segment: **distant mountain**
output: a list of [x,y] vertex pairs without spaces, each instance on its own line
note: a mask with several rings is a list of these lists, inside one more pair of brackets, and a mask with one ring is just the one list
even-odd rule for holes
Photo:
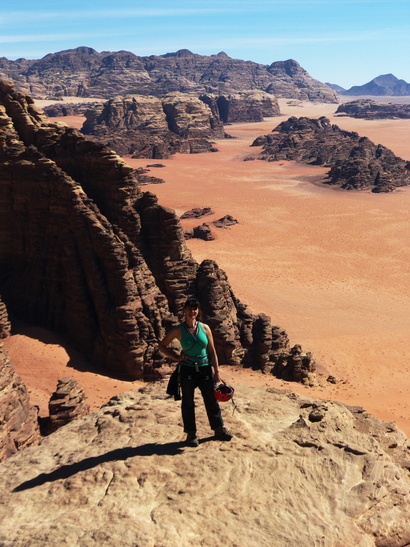
[[326,82],[326,85],[330,87],[332,89],[337,93],[339,94],[343,94],[346,91],[345,88],[342,87],[336,84],[334,84]]
[[355,96],[373,95],[376,96],[405,96],[410,95],[410,84],[403,80],[397,78],[392,74],[388,74],[384,75],[380,75],[369,82],[361,86],[354,86],[340,93],[344,95]]
[[231,58],[224,52],[209,56],[195,54],[185,49],[159,56],[140,57],[128,51],[108,52],[99,52],[87,47],[77,48],[49,54],[39,60],[20,59],[13,61],[0,57],[0,72],[14,80],[16,89],[39,99],[67,96],[111,98],[117,95],[135,94],[160,96],[170,92],[179,92],[199,94],[208,93],[232,93],[248,90],[261,90],[279,97],[326,102],[338,102],[337,94],[325,84],[314,79],[294,60],[279,61],[266,65]]

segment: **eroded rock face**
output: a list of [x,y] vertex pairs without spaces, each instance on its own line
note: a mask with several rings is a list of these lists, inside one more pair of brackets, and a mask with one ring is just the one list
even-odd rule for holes
[[213,440],[202,403],[197,404],[199,448],[184,447],[179,404],[165,395],[166,383],[156,383],[142,390],[118,395],[97,412],[69,424],[43,440],[42,445],[19,453],[1,464],[0,543],[5,547],[21,547],[28,544],[47,545],[121,545],[125,547],[161,545],[172,547],[220,544],[222,532],[224,544],[269,547],[276,545],[295,547],[333,546],[401,547],[410,543],[410,441],[395,425],[372,418],[361,408],[302,397],[289,391],[235,386],[236,412],[228,402],[222,407],[226,425],[235,435],[229,444]]
[[48,434],[78,418],[83,417],[89,414],[90,408],[86,402],[84,392],[79,383],[71,378],[63,378],[58,381],[56,390],[52,395],[49,402]]
[[345,103],[340,105],[336,111],[336,114],[343,114],[350,117],[368,119],[410,119],[410,104],[381,103],[368,99],[364,100],[358,100]]
[[40,440],[40,434],[37,416],[38,416],[38,409],[30,405],[29,396],[26,387],[19,376],[15,372],[13,368],[7,352],[0,341],[0,462],[14,454],[19,450],[37,444]]
[[159,56],[139,57],[128,51],[110,52],[98,52],[91,48],[81,47],[47,55],[39,60],[23,60],[11,61],[4,58],[0,59],[0,71],[17,82],[18,90],[40,99],[65,96],[94,97],[109,99],[117,95],[139,94],[160,96],[172,92],[203,94],[208,93],[231,93],[253,89],[260,90],[282,97],[325,102],[338,102],[337,94],[328,86],[314,79],[294,60],[274,62],[270,66],[231,58],[224,52],[209,56],[197,55],[185,49]]
[[232,94],[207,94],[199,96],[201,100],[210,106],[211,110],[217,114],[223,123],[246,122],[259,122],[263,121],[264,117],[271,117],[280,115],[280,108],[277,100],[274,95],[258,90],[252,90],[248,91],[244,91]]
[[[205,321],[210,323],[216,332],[217,348],[221,363],[240,364],[248,355],[258,355],[258,343],[253,334],[253,324],[256,319],[235,297],[224,272],[212,261],[196,264],[186,245],[182,228],[174,211],[159,205],[155,194],[140,191],[138,175],[110,150],[87,140],[77,131],[62,124],[51,124],[42,111],[35,108],[32,99],[14,91],[10,81],[0,80],[0,258],[1,279],[0,291],[9,310],[22,320],[64,333],[99,369],[106,369],[135,378],[155,378],[161,375],[160,368],[164,360],[156,347],[170,326],[175,325],[188,295],[196,294],[204,309]],[[264,347],[268,353],[274,339],[268,338]]]
[[161,98],[150,96],[135,96],[117,97],[94,109],[86,112],[86,118],[81,131],[95,140],[113,148],[118,154],[150,158],[166,158],[175,152],[186,153],[209,152],[213,150],[213,145],[208,139],[224,137],[223,125],[219,118],[213,115],[209,107],[196,97],[174,92]]
[[396,156],[392,151],[381,145],[377,145],[365,137],[361,137],[356,133],[342,130],[336,125],[332,125],[328,119],[324,117],[317,119],[291,117],[277,126],[271,134],[256,139],[252,146],[264,146],[260,158],[268,161],[291,160],[329,167],[328,179],[324,181],[328,184],[337,185],[344,189],[351,190],[369,189],[375,192],[389,192],[400,186],[406,186],[410,184],[410,163]]

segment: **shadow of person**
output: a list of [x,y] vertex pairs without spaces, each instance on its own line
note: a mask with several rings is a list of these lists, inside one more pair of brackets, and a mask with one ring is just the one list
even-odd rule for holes
[[21,492],[44,484],[50,482],[70,477],[81,471],[84,471],[95,467],[102,463],[113,461],[118,461],[125,460],[132,457],[139,456],[166,455],[177,455],[183,453],[182,446],[184,446],[184,442],[173,442],[163,444],[149,443],[136,447],[127,447],[116,449],[99,456],[86,458],[76,463],[64,465],[49,473],[43,473],[34,478],[24,482],[13,489],[13,492]]

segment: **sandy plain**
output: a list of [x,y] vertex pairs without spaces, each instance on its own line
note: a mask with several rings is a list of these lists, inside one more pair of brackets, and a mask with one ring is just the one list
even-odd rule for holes
[[[236,124],[226,127],[226,132],[237,138],[215,141],[219,152],[202,155],[179,155],[161,161],[126,159],[133,167],[144,167],[148,164],[161,163],[165,167],[152,169],[150,174],[163,178],[167,183],[142,188],[157,193],[161,204],[175,209],[178,215],[194,207],[210,206],[215,214],[200,221],[182,220],[184,228],[218,219],[226,214],[234,216],[240,223],[228,229],[213,229],[215,241],[188,240],[188,245],[198,263],[206,258],[214,259],[227,274],[235,293],[255,313],[264,312],[272,317],[272,322],[285,328],[292,344],[300,344],[314,355],[322,379],[331,374],[337,378],[338,384],[323,382],[321,387],[309,388],[249,370],[224,367],[223,378],[234,385],[245,384],[286,388],[313,397],[336,400],[363,407],[370,413],[382,419],[394,422],[410,436],[410,255],[409,246],[410,187],[390,194],[373,194],[369,192],[346,192],[323,185],[326,169],[286,162],[243,161],[258,154],[259,149],[249,147],[256,136],[270,132],[277,124],[290,115],[316,117],[325,115],[342,128],[354,131],[390,148],[398,155],[410,162],[410,120],[391,120],[369,121],[335,116],[336,105],[303,103],[280,100],[282,117],[270,118],[259,124]],[[40,329],[17,323],[13,334],[5,343],[16,369],[28,386],[33,404],[39,404],[42,416],[47,414],[47,402],[59,378],[70,376],[78,380],[84,388],[90,406],[94,410],[116,393],[139,387],[141,382],[125,382],[99,374],[62,339]],[[64,118],[63,122],[79,127],[82,119]]]

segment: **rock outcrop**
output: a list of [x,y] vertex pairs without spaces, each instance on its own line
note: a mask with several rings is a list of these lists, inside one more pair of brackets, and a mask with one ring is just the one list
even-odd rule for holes
[[244,91],[232,94],[206,94],[199,97],[202,101],[209,105],[212,111],[221,119],[224,124],[228,123],[243,122],[259,122],[263,121],[264,117],[272,117],[280,115],[280,108],[277,100],[274,95],[258,90],[252,90],[250,91]]
[[369,189],[374,192],[389,192],[400,186],[406,186],[410,184],[410,163],[396,156],[392,151],[381,145],[377,145],[365,137],[361,137],[355,132],[344,131],[324,117],[317,119],[291,117],[277,126],[271,134],[257,138],[251,146],[264,146],[259,158],[270,161],[291,160],[329,167],[328,178],[325,183],[339,186],[344,189],[351,190],[358,190]]
[[406,96],[410,95],[410,84],[403,80],[396,77],[392,74],[385,74],[377,77],[365,84],[360,86],[354,86],[349,89],[342,92],[343,95],[360,96],[364,96],[368,95],[375,96]]
[[231,412],[231,405],[223,407],[225,422],[235,436],[228,444],[211,438],[203,404],[197,405],[199,448],[184,447],[179,404],[166,396],[164,383],[157,383],[140,390],[116,396],[97,412],[71,423],[44,439],[41,445],[15,455],[0,465],[0,542],[3,547],[22,547],[26,545],[120,545],[124,547],[162,545],[169,547],[205,546],[228,545],[269,547],[274,546],[304,547],[323,546],[402,547],[410,543],[410,440],[392,424],[372,418],[362,408],[302,397],[288,391],[235,386],[236,412]]
[[[164,361],[157,348],[158,342],[170,326],[176,324],[188,294],[197,294],[204,311],[204,319],[215,330],[215,343],[221,363],[240,364],[252,353],[258,362],[259,342],[253,328],[256,318],[235,296],[224,272],[212,261],[196,264],[186,245],[182,228],[174,211],[161,206],[153,193],[141,192],[138,175],[110,150],[87,140],[76,130],[65,125],[51,123],[29,97],[15,92],[10,81],[0,79],[0,292],[9,311],[18,318],[65,334],[71,342],[101,370],[108,369],[116,374],[126,374],[133,378],[155,378],[161,375],[160,368]],[[263,334],[263,352],[276,359],[273,349],[272,327],[267,324]],[[290,356],[290,347],[284,343],[282,354]]]
[[49,54],[38,60],[23,60],[11,61],[5,58],[0,58],[0,72],[13,79],[19,91],[41,99],[65,96],[94,97],[109,99],[118,95],[138,94],[159,96],[176,91],[186,93],[202,94],[207,93],[231,93],[253,89],[265,91],[280,97],[326,102],[338,102],[337,94],[328,86],[314,79],[294,60],[275,62],[270,65],[266,65],[231,58],[224,52],[209,56],[197,55],[187,50],[183,50],[159,56],[140,57],[128,51],[110,52],[99,52],[87,47],[72,49]]
[[378,119],[410,119],[410,104],[383,103],[379,103],[370,99],[364,99],[341,104],[336,111],[336,114],[344,115],[356,118],[360,118],[373,120]]
[[77,382],[71,378],[63,378],[58,381],[56,390],[51,397],[49,403],[48,433],[53,432],[74,420],[85,416],[89,414],[90,408],[86,401],[83,389]]
[[152,96],[135,96],[115,97],[106,103],[86,112],[86,119],[81,130],[84,135],[91,136],[97,142],[104,144],[113,149],[120,155],[131,155],[135,157],[156,158],[166,158],[175,152],[186,153],[208,152],[215,150],[209,139],[225,137],[222,121],[212,113],[210,108],[196,97],[180,93],[172,93],[160,98]]
[[26,387],[19,376],[15,372],[13,368],[7,352],[2,343],[0,341],[0,462],[4,460],[21,449],[37,444],[40,440],[40,432],[38,422],[38,409],[30,404],[28,392]]
[[43,109],[45,113],[48,117],[54,117],[77,116],[85,116],[87,111],[100,106],[101,101],[93,101],[91,102],[69,103],[65,103],[61,102],[52,104],[44,107]]

